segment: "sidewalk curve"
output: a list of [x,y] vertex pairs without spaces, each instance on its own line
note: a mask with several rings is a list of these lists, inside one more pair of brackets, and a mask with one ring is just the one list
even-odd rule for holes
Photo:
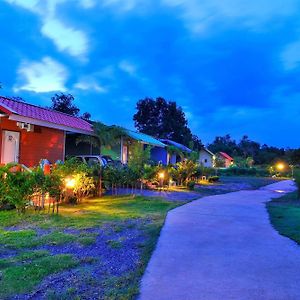
[[266,208],[264,203],[296,189],[293,182],[286,180],[256,190],[242,191],[221,195],[205,197],[175,209],[169,212],[156,248],[149,263],[141,283],[140,300],[211,300],[243,299],[256,300],[279,300],[300,299],[300,247],[294,242],[289,239],[278,234],[271,226]]

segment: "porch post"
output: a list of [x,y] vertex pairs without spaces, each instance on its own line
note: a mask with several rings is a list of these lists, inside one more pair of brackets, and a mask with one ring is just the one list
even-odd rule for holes
[[120,152],[120,160],[123,164],[124,163],[123,160],[123,137],[121,137],[120,146],[121,147]]

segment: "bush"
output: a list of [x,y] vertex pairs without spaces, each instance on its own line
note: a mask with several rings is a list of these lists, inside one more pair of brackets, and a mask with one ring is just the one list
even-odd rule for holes
[[212,176],[208,178],[208,182],[213,183],[218,182],[220,178],[218,177],[220,176]]
[[194,190],[195,186],[195,181],[188,181],[187,184],[187,188],[190,190]]
[[220,175],[231,176],[240,176],[238,175],[245,176],[270,176],[270,174],[268,170],[266,169],[257,169],[253,167],[251,168],[242,168],[234,166],[229,168],[223,169],[219,169],[219,173]]
[[82,200],[83,198],[88,197],[94,193],[95,189],[95,183],[96,179],[93,176],[95,170],[82,162],[78,161],[75,157],[70,159],[66,160],[64,164],[59,165],[53,170],[52,179],[52,184],[55,185],[55,180],[60,181],[62,183],[68,179],[70,180],[74,180],[74,186],[72,190],[65,189],[62,185],[62,191],[64,192],[65,200],[69,201],[72,197],[72,201],[74,202],[74,196],[77,200],[77,202]]

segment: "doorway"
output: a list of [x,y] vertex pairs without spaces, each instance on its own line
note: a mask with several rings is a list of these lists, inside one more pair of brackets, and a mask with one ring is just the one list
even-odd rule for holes
[[20,138],[20,134],[21,133],[12,131],[5,130],[3,131],[2,142],[1,162],[2,164],[13,163],[13,162],[18,163],[19,161],[19,152]]

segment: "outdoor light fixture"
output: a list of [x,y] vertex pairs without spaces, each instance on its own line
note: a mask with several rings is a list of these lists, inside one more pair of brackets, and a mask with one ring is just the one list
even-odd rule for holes
[[281,171],[284,170],[285,166],[283,163],[278,163],[276,166],[277,170]]
[[65,181],[65,185],[67,189],[74,189],[76,182],[76,180],[74,178],[70,177],[68,178],[66,178]]
[[164,172],[160,172],[159,174],[159,178],[162,179],[164,179],[164,175],[165,177]]

